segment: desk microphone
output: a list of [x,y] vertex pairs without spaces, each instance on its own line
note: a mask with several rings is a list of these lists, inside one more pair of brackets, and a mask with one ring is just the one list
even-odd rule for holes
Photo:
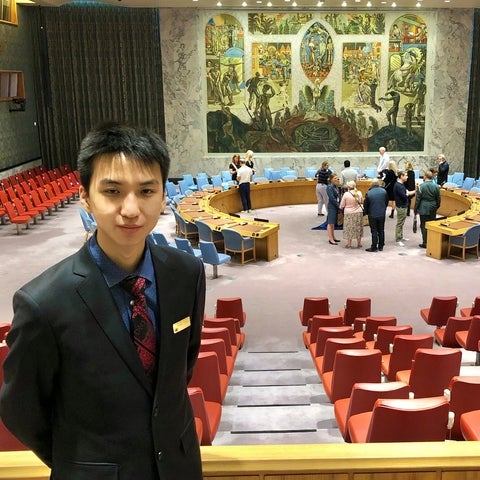
[[256,218],[256,217],[252,220],[260,222],[269,222],[269,220],[268,219]]

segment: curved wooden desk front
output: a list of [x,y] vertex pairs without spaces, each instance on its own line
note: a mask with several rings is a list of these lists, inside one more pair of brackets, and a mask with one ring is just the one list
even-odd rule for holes
[[441,259],[447,257],[448,245],[448,237],[462,235],[473,225],[480,223],[480,195],[459,189],[442,189],[440,190],[441,196],[441,205],[437,213],[445,218],[429,222],[426,225],[428,233],[426,255],[437,259]]
[[[280,227],[279,223],[262,222],[229,215],[241,211],[242,207],[238,189],[234,187],[226,191],[214,190],[208,190],[196,193],[181,200],[177,209],[185,220],[192,223],[197,219],[205,222],[213,229],[220,231],[224,228],[231,228],[237,230],[244,236],[249,236],[255,238],[256,257],[271,261],[278,257],[278,232]],[[281,181],[255,184],[251,184],[251,201],[253,209],[257,209],[275,206],[298,204],[312,204],[317,203],[316,192],[316,181],[308,180],[300,180],[287,182]],[[359,181],[357,185],[364,195],[370,185],[370,181]]]
[[[204,480],[388,480],[392,479],[427,480],[478,480],[480,476],[480,453],[479,442],[453,442],[425,443],[341,444],[276,445],[222,446],[201,447]],[[0,453],[0,480],[49,480],[51,471],[30,451]]]

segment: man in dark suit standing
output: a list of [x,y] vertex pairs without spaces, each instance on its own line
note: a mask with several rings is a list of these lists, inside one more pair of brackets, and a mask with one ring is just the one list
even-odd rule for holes
[[442,185],[448,181],[449,167],[449,165],[444,155],[440,154],[437,158],[438,163],[438,167],[437,184],[441,186]]
[[381,180],[377,178],[373,178],[371,182],[371,187],[366,194],[363,207],[365,213],[368,217],[372,238],[371,247],[367,248],[366,251],[371,252],[383,251],[385,240],[385,219],[387,206],[389,201],[387,193],[385,189],[380,187]]
[[14,317],[7,341],[11,350],[4,364],[4,383],[0,395],[0,414],[6,426],[50,467],[54,480],[200,480],[202,476],[200,452],[187,387],[198,354],[205,298],[205,278],[203,264],[192,256],[170,247],[150,246],[146,238],[157,222],[164,203],[164,189],[170,162],[165,143],[155,133],[113,124],[100,127],[88,134],[81,144],[78,161],[81,182],[80,195],[82,207],[95,216],[97,227],[95,235],[76,253],[50,268],[16,292],[13,299]]
[[441,203],[440,187],[433,182],[433,173],[427,170],[424,174],[424,182],[419,187],[416,196],[416,200],[414,210],[415,214],[419,213],[420,219],[420,225],[422,236],[422,243],[418,245],[421,248],[427,248],[427,235],[426,222],[435,220],[437,211]]

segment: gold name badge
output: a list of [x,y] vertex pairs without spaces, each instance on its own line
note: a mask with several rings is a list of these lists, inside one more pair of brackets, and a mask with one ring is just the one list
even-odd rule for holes
[[187,328],[191,325],[190,317],[189,316],[173,324],[173,330],[174,334],[178,333],[183,330]]

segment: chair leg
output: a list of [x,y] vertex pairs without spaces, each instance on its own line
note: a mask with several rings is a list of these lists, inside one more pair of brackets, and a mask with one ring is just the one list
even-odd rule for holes
[[476,354],[476,359],[475,366],[479,366],[480,364],[480,352],[477,351]]
[[218,267],[217,265],[213,265],[213,279],[218,278]]

